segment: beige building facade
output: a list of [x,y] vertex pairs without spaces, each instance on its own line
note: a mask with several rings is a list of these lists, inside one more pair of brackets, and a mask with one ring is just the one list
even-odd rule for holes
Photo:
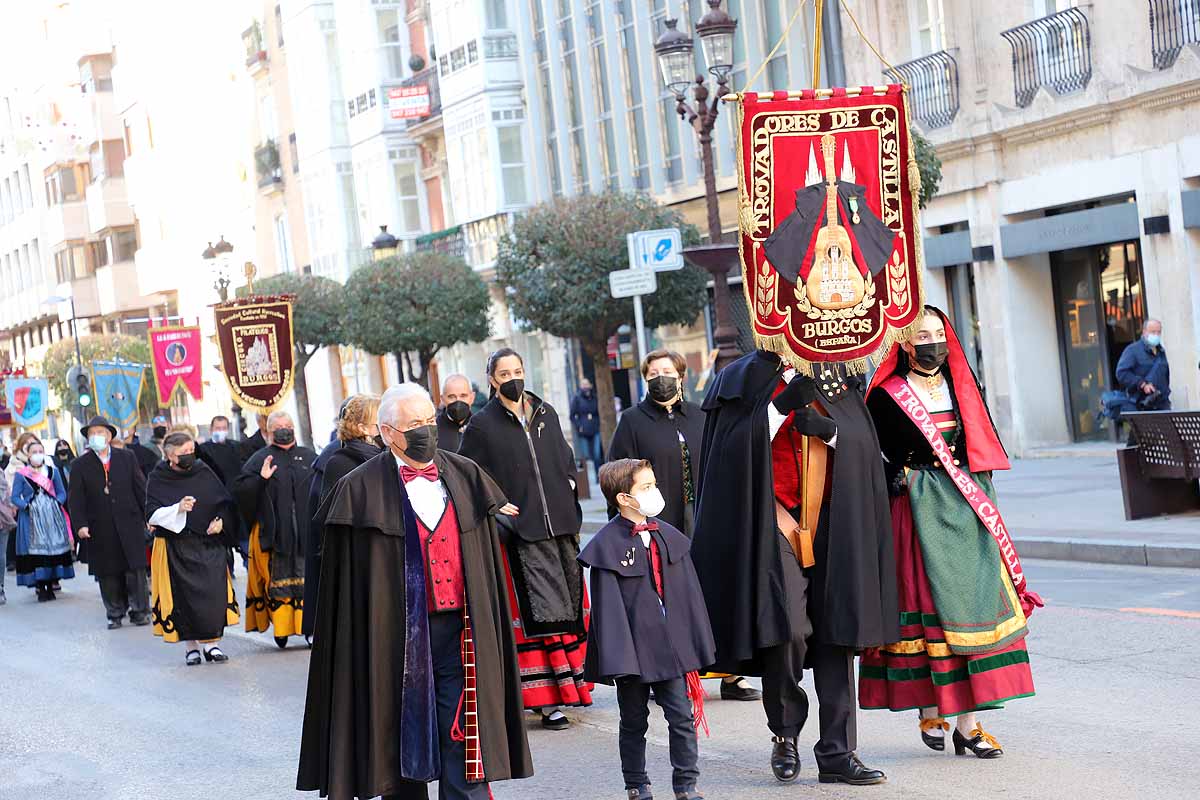
[[889,73],[859,39],[842,11],[848,84],[906,81],[913,89],[913,119],[935,146],[943,165],[940,191],[921,216],[925,239],[927,300],[949,310],[983,381],[992,412],[1010,451],[1019,455],[1075,442],[1111,440],[1111,428],[1097,419],[1101,393],[1113,386],[1117,359],[1148,317],[1162,320],[1176,409],[1200,405],[1200,178],[1200,5],[1190,0],[1150,0],[1082,5],[1056,0],[998,0],[986,4],[945,0],[858,0],[850,5],[866,33],[896,65]]

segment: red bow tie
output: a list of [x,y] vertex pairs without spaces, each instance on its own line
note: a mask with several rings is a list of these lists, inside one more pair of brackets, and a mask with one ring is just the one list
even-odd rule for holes
[[633,534],[649,531],[658,531],[659,527],[658,523],[653,521],[647,521],[647,522],[634,525],[632,531]]
[[436,464],[431,462],[423,468],[418,469],[405,465],[400,467],[400,475],[403,482],[407,483],[418,477],[434,482],[439,479],[439,473]]

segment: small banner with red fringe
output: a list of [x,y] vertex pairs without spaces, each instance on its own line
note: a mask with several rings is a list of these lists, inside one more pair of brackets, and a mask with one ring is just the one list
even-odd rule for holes
[[294,357],[292,315],[292,295],[278,296],[256,296],[241,298],[215,306],[216,329],[223,370],[234,400],[240,407],[261,414],[268,414],[281,406],[292,389],[294,378]]
[[203,400],[202,349],[201,329],[194,326],[167,326],[149,329],[147,334],[150,346],[153,372],[157,389],[158,402],[160,406],[169,406],[175,389],[180,385],[198,401]]
[[868,358],[881,353],[895,341],[907,338],[923,307],[921,280],[923,259],[919,220],[920,179],[911,142],[907,96],[902,85],[737,95],[739,138],[739,245],[745,294],[757,347],[776,352],[803,374],[812,374],[812,363],[843,362],[850,373],[865,373]]

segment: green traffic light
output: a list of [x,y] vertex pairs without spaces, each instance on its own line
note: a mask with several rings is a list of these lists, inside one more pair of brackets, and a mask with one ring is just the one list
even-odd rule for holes
[[81,394],[79,397],[79,405],[85,408],[91,406],[91,399],[90,395],[86,394]]

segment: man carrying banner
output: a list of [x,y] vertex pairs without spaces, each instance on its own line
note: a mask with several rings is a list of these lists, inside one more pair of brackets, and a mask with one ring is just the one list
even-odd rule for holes
[[890,485],[903,640],[863,657],[860,678],[861,708],[887,708],[897,711],[919,708],[921,740],[933,750],[944,750],[948,716],[958,716],[953,741],[956,754],[988,759],[1002,756],[1000,744],[977,723],[975,711],[1001,708],[1006,701],[1035,693],[1025,644],[1028,614],[1042,601],[1028,590],[1018,557],[996,507],[990,472],[1009,468],[1008,459],[957,337],[942,311],[927,306],[920,328],[911,338],[895,346],[875,374],[866,402],[879,430]]
[[839,364],[813,364],[816,379],[798,375],[775,353],[760,350],[739,359],[719,372],[702,405],[707,413],[699,472],[696,528],[692,552],[711,619],[718,652],[714,671],[763,677],[763,701],[773,739],[771,766],[778,781],[793,782],[801,771],[796,739],[808,718],[808,698],[799,685],[806,665],[812,669],[820,707],[820,738],[815,748],[820,782],[862,785],[885,781],[883,772],[866,768],[857,757],[853,659],[856,650],[881,646],[899,639],[895,576],[885,480],[877,436],[854,378]]
[[304,540],[308,524],[305,514],[315,452],[296,443],[293,419],[284,411],[275,411],[267,417],[266,432],[270,443],[248,460],[234,485],[234,495],[246,524],[250,529],[245,625],[246,631],[265,631],[272,626],[277,646],[286,647],[288,637],[301,633],[304,589]]

